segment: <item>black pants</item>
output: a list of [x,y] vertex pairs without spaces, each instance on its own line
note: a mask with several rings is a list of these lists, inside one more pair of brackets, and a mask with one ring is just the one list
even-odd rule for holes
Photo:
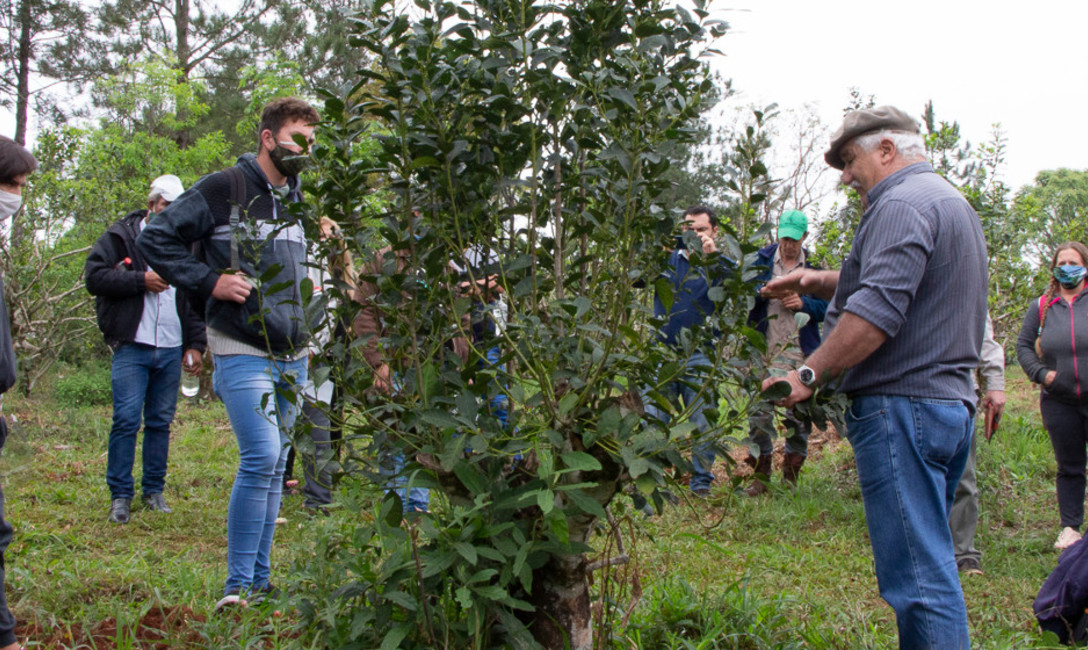
[[[5,577],[5,571],[4,554],[12,539],[13,528],[4,518],[4,497],[0,488],[0,648],[16,642],[14,631],[16,625],[16,621],[7,604],[4,585]],[[6,440],[8,431],[6,420],[0,415],[0,449],[1,451]]]
[[1088,405],[1070,404],[1058,401],[1044,393],[1039,401],[1043,423],[1050,437],[1058,468],[1056,486],[1061,526],[1079,530],[1083,523],[1086,486],[1086,466],[1088,462]]

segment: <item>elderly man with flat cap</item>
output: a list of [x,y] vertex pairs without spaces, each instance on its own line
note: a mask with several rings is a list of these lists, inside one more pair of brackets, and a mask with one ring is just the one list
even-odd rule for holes
[[[949,508],[970,450],[976,398],[971,375],[978,363],[986,319],[986,247],[979,219],[964,198],[925,161],[923,140],[915,120],[894,107],[881,107],[847,113],[824,159],[842,173],[842,182],[860,192],[867,206],[841,272],[804,270],[768,283],[763,292],[770,296],[795,290],[831,299],[823,343],[799,369],[785,376],[791,393],[778,403],[788,406],[810,398],[816,388],[836,379],[852,402],[846,416],[847,435],[854,450],[881,595],[895,609],[901,648],[969,648],[967,619],[948,523]],[[768,378],[765,387],[783,379]]]

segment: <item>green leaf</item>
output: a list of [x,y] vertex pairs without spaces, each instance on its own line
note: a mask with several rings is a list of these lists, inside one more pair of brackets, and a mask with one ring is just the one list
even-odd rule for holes
[[559,414],[563,416],[567,415],[570,411],[577,403],[579,399],[579,394],[574,392],[568,392],[559,400]]
[[633,110],[638,111],[638,105],[633,94],[625,88],[616,87],[608,89],[607,94],[618,101],[626,105]]
[[448,412],[434,409],[429,409],[422,412],[421,416],[424,421],[431,425],[441,429],[457,429],[459,425],[458,420]]
[[546,516],[554,509],[555,501],[554,493],[549,490],[542,490],[537,493],[536,499],[538,506]]
[[496,585],[488,585],[486,586],[473,586],[471,589],[480,596],[493,600],[499,601],[504,600],[509,596],[508,592],[503,588]]
[[632,478],[638,479],[637,478],[649,471],[650,467],[648,460],[641,457],[637,457],[632,460],[628,466],[628,470]]
[[555,510],[545,516],[547,523],[551,532],[559,541],[565,545],[570,543],[569,528],[569,523],[564,513],[559,510]]
[[772,384],[760,393],[760,399],[765,401],[772,402],[788,397],[792,391],[792,387],[786,379],[782,378],[783,379]]
[[386,634],[380,646],[380,650],[397,650],[404,639],[413,628],[407,624],[403,624],[392,628]]
[[560,460],[567,470],[590,471],[595,471],[603,469],[600,463],[594,456],[584,452],[575,451],[564,453],[560,455]]
[[468,462],[460,461],[455,464],[453,468],[454,473],[462,484],[474,495],[487,494],[490,490],[490,486],[484,474],[478,470],[476,466]]
[[465,542],[456,542],[454,545],[455,550],[472,565],[476,565],[478,561],[478,555],[475,547]]
[[597,501],[580,490],[572,490],[565,493],[576,506],[582,511],[586,513],[591,514],[602,519],[606,519],[607,515],[602,505]]
[[654,284],[656,295],[661,302],[667,314],[671,311],[674,300],[674,289],[672,284],[667,278],[661,277],[656,280]]

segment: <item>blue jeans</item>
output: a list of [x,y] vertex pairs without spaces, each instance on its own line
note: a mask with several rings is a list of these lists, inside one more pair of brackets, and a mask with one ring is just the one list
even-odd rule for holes
[[429,506],[429,489],[427,488],[413,486],[413,475],[405,472],[406,464],[404,454],[398,450],[383,450],[380,454],[380,473],[385,479],[384,487],[387,491],[396,493],[402,501],[402,510],[404,514],[411,512],[428,512]]
[[854,451],[881,596],[896,611],[900,648],[954,650],[970,648],[966,611],[955,560],[948,518],[955,491],[969,454],[972,438],[973,414],[962,401],[880,395],[856,397],[846,415],[848,437]]
[[[700,390],[707,380],[705,374],[711,365],[704,352],[697,351],[688,358],[684,374],[664,385],[662,389],[664,396],[672,402],[682,401],[684,407],[691,412],[690,420],[701,434],[705,434],[712,429],[703,411],[708,405],[705,400],[706,396],[717,396],[715,390]],[[714,477],[711,471],[716,457],[713,441],[705,439],[695,447],[692,457],[693,472],[689,487],[693,491],[709,490]],[[671,419],[669,415],[644,398],[646,414],[669,425]]]
[[144,494],[162,493],[164,487],[168,459],[170,426],[174,417],[180,381],[182,353],[181,347],[161,348],[130,342],[117,349],[112,359],[111,378],[113,401],[113,420],[109,438],[106,479],[113,499],[134,497],[134,482],[132,474],[135,457],[136,441],[142,418],[144,431],[142,454],[143,473],[141,483]]
[[288,435],[298,411],[297,396],[306,381],[308,363],[306,359],[283,361],[248,355],[216,355],[214,359],[213,388],[224,404],[238,443],[240,460],[228,507],[227,526],[227,575],[225,593],[250,591],[268,586],[270,574],[270,552],[282,494],[282,478],[286,462]]

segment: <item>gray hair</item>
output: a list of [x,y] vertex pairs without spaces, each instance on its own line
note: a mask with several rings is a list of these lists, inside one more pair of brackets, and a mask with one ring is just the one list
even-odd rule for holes
[[891,140],[900,156],[906,158],[925,157],[925,148],[924,139],[921,134],[902,131],[882,130],[876,132],[864,134],[857,137],[854,142],[860,151],[869,152],[876,148],[882,140],[887,139]]

